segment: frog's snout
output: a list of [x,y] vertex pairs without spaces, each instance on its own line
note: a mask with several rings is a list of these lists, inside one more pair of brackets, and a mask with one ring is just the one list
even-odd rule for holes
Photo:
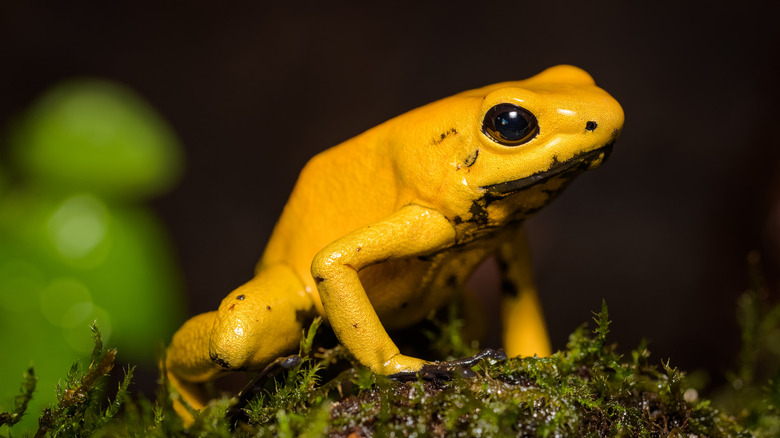
[[603,153],[602,163],[606,161],[612,153],[615,141],[613,140],[602,148],[601,150]]
[[615,143],[620,132],[620,129],[615,129],[608,143],[600,148],[585,155],[586,159],[582,161],[585,165],[585,168],[591,170],[603,165],[608,159],[612,153]]

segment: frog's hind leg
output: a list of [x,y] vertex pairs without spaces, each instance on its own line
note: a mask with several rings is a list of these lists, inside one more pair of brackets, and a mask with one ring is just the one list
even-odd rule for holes
[[518,229],[499,247],[498,258],[502,279],[502,315],[504,344],[507,353],[511,356],[530,356],[534,355],[547,356],[551,355],[551,347],[538,294],[533,279],[527,238],[522,229]]
[[166,377],[173,388],[178,392],[180,399],[174,400],[174,408],[187,424],[191,422],[193,418],[180,400],[199,410],[205,406],[207,399],[197,383],[214,378],[220,371],[209,358],[208,351],[208,341],[217,312],[208,312],[194,317],[189,320],[174,334],[173,339],[166,352],[165,359],[165,365]]
[[[185,323],[174,336],[166,354],[166,367],[168,378],[183,400],[196,409],[201,409],[207,401],[197,384],[214,378],[223,373],[233,371],[252,371],[261,369],[279,357],[294,352],[299,344],[302,328],[315,314],[313,300],[296,274],[289,268],[283,265],[273,265],[262,269],[255,278],[230,293],[222,302],[217,311],[205,313],[194,317]],[[192,418],[183,406],[174,406],[187,423]]]

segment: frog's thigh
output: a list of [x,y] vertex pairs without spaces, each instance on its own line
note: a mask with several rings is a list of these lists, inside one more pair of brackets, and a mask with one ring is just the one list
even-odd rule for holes
[[208,341],[216,312],[208,312],[193,317],[184,323],[174,335],[171,343],[168,347],[166,354],[166,366],[169,371],[188,380],[195,381],[201,381],[206,380],[213,376],[213,372],[209,373],[212,364],[208,356]]
[[501,301],[504,345],[508,355],[513,356],[521,355],[528,356],[536,354],[540,356],[547,356],[551,354],[551,348],[541,306],[533,279],[527,240],[525,234],[522,229],[518,229],[500,248],[498,255],[502,278],[502,297]]
[[[191,318],[174,334],[173,339],[166,352],[166,369],[168,380],[178,393],[182,399],[196,409],[201,409],[208,399],[194,382],[200,382],[211,378],[220,371],[213,363],[208,356],[208,343],[216,312],[208,312]],[[191,417],[181,404],[177,402],[173,406],[182,417],[191,421]]]
[[259,271],[255,278],[235,290],[225,297],[217,311],[209,342],[209,356],[212,362],[225,370],[250,370],[261,369],[276,358],[293,352],[298,346],[303,326],[314,316],[314,302],[297,275],[285,265],[274,265],[264,267]]
[[280,265],[265,268],[252,280],[233,291],[223,300],[218,310],[193,317],[184,324],[174,336],[166,354],[166,366],[170,382],[179,392],[184,400],[197,409],[201,408],[206,399],[194,383],[205,381],[227,371],[260,369],[278,357],[293,352],[298,345],[302,327],[313,314],[313,301],[298,278],[289,268]]

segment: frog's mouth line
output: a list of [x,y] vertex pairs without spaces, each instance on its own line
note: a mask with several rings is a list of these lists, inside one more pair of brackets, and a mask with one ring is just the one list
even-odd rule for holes
[[562,174],[570,172],[581,172],[589,169],[592,164],[601,157],[602,162],[606,161],[613,150],[614,140],[603,147],[590,151],[578,154],[566,161],[558,164],[545,171],[535,173],[527,177],[519,179],[481,187],[489,193],[496,195],[505,195],[522,190],[546,181]]

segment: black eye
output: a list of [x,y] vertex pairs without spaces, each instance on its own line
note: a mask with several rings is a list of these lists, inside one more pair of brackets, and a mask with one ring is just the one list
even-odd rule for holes
[[528,142],[539,132],[537,120],[534,115],[524,108],[508,103],[503,103],[495,106],[488,110],[483,121],[483,132],[496,142],[506,146],[516,146]]

